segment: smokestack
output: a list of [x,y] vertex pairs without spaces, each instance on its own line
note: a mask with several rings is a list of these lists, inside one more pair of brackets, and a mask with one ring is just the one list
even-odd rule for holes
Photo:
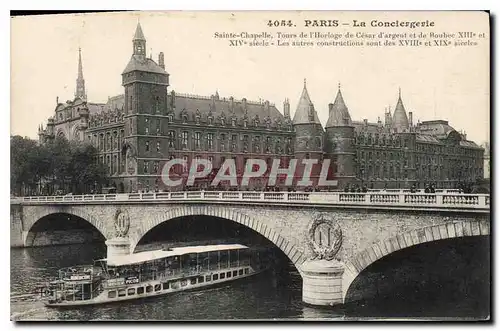
[[158,62],[160,67],[164,69],[165,69],[164,58],[164,53],[162,52],[159,53]]

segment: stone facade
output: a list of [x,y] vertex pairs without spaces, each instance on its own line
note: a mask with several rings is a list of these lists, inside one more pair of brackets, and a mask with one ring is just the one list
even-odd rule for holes
[[[282,167],[288,167],[291,158],[298,159],[297,173],[301,175],[304,167],[300,162],[304,159],[331,159],[330,178],[335,178],[328,188],[342,188],[351,184],[366,185],[370,188],[408,188],[413,184],[422,189],[425,183],[435,183],[437,188],[454,188],[461,182],[472,182],[483,176],[483,149],[454,129],[444,120],[425,121],[414,125],[412,111],[407,114],[400,92],[393,115],[390,109],[385,113],[385,122],[353,121],[339,87],[334,103],[328,105],[329,117],[325,127],[321,124],[305,83],[292,121],[290,114],[290,103],[287,98],[283,104],[283,114],[269,101],[238,100],[233,97],[220,97],[218,91],[210,96],[185,95],[170,89],[169,75],[165,69],[164,54],[160,53],[157,62],[145,55],[146,39],[139,24],[133,39],[133,53],[122,75],[124,94],[112,97],[105,103],[92,103],[87,100],[80,52],[75,98],[64,103],[56,102],[55,115],[48,119],[47,128],[39,127],[39,140],[44,142],[59,136],[91,143],[98,149],[97,160],[107,166],[109,176],[120,192],[146,191],[163,188],[159,175],[165,162],[174,158],[184,159],[189,163],[196,158],[212,160],[214,174],[226,159],[234,159],[240,177],[247,159],[257,158],[266,160],[269,172],[272,159],[280,158]],[[250,180],[250,189],[263,189],[267,182],[267,171],[263,178]],[[189,167],[177,166],[170,175],[177,178],[186,178]],[[311,178],[314,186],[318,185],[319,168],[313,167]],[[207,179],[196,181],[195,186],[206,187],[212,173]],[[170,190],[185,190],[185,183]],[[279,178],[276,186],[284,186],[284,178]]]

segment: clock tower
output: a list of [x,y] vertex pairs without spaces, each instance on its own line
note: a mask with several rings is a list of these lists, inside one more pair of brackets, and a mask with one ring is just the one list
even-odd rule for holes
[[[152,124],[162,126],[167,107],[167,89],[169,85],[169,74],[165,71],[163,61],[163,53],[159,53],[159,64],[146,56],[146,40],[139,22],[132,41],[133,47],[133,52],[130,60],[122,74],[122,84],[125,90],[124,96],[125,100],[124,106],[125,114],[124,118],[125,144],[123,151],[126,155],[126,170],[127,176],[126,185],[132,190],[148,189],[157,177],[157,173],[152,175],[148,159],[159,155],[154,155],[151,147],[153,140],[152,134],[153,130]],[[155,133],[165,131],[154,128]],[[163,138],[155,136],[155,142]]]

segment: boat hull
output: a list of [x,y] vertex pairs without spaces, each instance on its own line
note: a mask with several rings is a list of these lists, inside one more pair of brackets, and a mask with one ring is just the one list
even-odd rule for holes
[[[94,298],[86,300],[51,302],[45,302],[46,307],[61,308],[68,308],[82,306],[100,305],[147,298],[151,298],[169,294],[187,291],[193,291],[206,288],[215,287],[224,284],[253,277],[264,272],[269,269],[254,270],[250,267],[247,274],[239,274],[239,270],[235,269],[228,270],[189,276],[184,278],[150,281],[140,283],[122,287],[110,288],[106,289],[98,296]],[[190,283],[193,278],[199,279],[203,277],[204,281],[194,284]],[[116,291],[116,297],[109,298],[109,292]],[[219,278],[223,274],[228,275],[230,272],[232,277]],[[138,294],[138,288],[143,288],[144,292]],[[217,280],[213,280],[213,275],[218,275]],[[125,295],[119,295],[120,290],[124,291]],[[163,288],[165,283],[169,284],[168,288]],[[237,276],[233,276],[233,272],[238,272]],[[210,277],[210,281],[206,281],[207,277]],[[152,290],[147,292],[148,287]]]

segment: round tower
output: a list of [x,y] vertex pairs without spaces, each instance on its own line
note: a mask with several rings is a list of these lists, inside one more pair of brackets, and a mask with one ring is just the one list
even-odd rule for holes
[[355,171],[354,127],[347,107],[344,101],[339,84],[337,95],[333,104],[329,103],[329,117],[325,128],[326,132],[325,147],[326,158],[331,160],[334,178],[338,181],[338,188],[343,188],[347,185],[356,182]]
[[[313,104],[309,96],[306,85],[305,79],[303,88],[292,123],[295,133],[294,155],[297,160],[296,177],[294,183],[298,188],[309,189],[318,185],[323,157],[323,143],[324,131]],[[317,164],[308,170],[307,166],[302,161],[306,159],[317,160]],[[310,173],[310,179],[311,183],[304,183],[302,180],[306,173]]]

